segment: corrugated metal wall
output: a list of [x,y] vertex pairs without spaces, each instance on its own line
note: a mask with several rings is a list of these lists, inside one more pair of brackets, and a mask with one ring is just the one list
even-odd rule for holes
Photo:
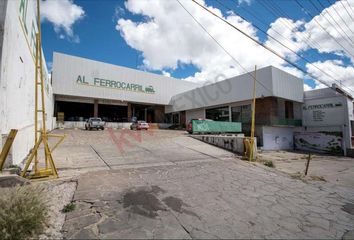
[[[200,85],[194,83],[145,72],[109,64],[86,59],[58,53],[54,53],[53,64],[53,84],[54,94],[78,96],[107,99],[111,99],[132,102],[156,104],[161,104],[165,105],[169,103],[172,96],[179,93],[185,92]],[[88,86],[77,84],[78,75],[85,76],[85,80],[92,83],[94,78],[98,78],[124,82],[129,83],[140,84],[146,87],[152,85],[155,91],[155,94],[121,90],[113,88],[92,86]]]

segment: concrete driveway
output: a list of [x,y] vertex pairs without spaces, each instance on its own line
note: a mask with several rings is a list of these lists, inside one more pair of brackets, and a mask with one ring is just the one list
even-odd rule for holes
[[69,129],[65,130],[57,130],[53,133],[66,134],[67,136],[63,144],[55,150],[54,157],[56,165],[62,176],[72,176],[72,174],[106,169],[117,169],[150,166],[173,165],[194,162],[216,161],[214,159],[222,159],[233,158],[234,154],[198,141],[189,137],[187,133],[183,131],[159,130],[138,131],[124,130],[117,130],[107,129],[103,131],[88,131],[80,129]]
[[354,189],[345,187],[336,188],[325,182],[306,183],[276,170],[253,165],[242,161],[231,153],[190,138],[184,132],[157,130],[137,133],[126,130],[85,131],[81,130],[65,130],[69,137],[54,155],[62,177],[77,175],[78,185],[74,197],[76,208],[73,212],[68,213],[63,228],[63,233],[66,238],[98,238],[102,239],[123,238],[278,238],[329,238],[333,239],[353,237],[354,221]]

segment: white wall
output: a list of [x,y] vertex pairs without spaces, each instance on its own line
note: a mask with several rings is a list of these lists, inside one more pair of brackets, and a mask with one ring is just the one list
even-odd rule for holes
[[[35,9],[35,0],[9,0],[7,6],[3,43],[3,48],[1,57],[0,94],[0,131],[3,136],[9,132],[11,128],[19,129],[18,133],[13,144],[12,153],[13,163],[18,164],[23,161],[34,144],[34,89],[35,83],[34,74],[35,34],[37,30],[36,26]],[[52,89],[49,82],[45,61],[44,62],[45,87],[47,118],[47,125],[49,130],[53,125],[53,102]]]
[[[252,99],[253,95],[253,91],[254,79],[248,74],[244,74],[239,76],[238,76],[201,87],[173,96],[169,106],[165,108],[167,112],[173,112],[201,108],[243,101]],[[300,79],[290,74],[271,66],[257,70],[256,95],[257,98],[272,96],[279,97],[290,100],[299,102],[303,102],[303,81]],[[251,72],[250,74],[255,74]]]
[[306,127],[307,131],[331,131],[331,129],[338,129],[337,131],[342,132],[344,141],[344,148],[348,148],[352,147],[351,142],[351,129],[350,120],[353,120],[353,107],[352,100],[333,90],[333,89],[328,88],[305,92],[305,101],[303,107],[303,126]]
[[263,126],[262,129],[263,145],[263,149],[266,150],[289,150],[293,149],[294,145],[293,140],[293,136],[294,128],[290,127],[273,127]]

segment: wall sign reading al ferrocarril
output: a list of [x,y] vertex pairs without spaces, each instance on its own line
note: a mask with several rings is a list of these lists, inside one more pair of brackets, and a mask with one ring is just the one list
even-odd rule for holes
[[133,83],[129,83],[121,81],[117,81],[113,80],[98,78],[93,78],[93,81],[89,81],[85,78],[84,74],[83,76],[79,75],[76,80],[77,84],[90,86],[101,87],[116,89],[121,90],[138,92],[152,94],[156,93],[155,92],[154,87],[150,85],[145,87],[142,85]]

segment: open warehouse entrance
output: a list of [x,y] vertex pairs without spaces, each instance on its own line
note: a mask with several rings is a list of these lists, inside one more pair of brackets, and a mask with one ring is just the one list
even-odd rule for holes
[[100,117],[103,121],[108,122],[128,122],[128,107],[126,106],[114,105],[102,104],[98,104],[98,117]]
[[60,101],[56,101],[55,108],[56,113],[63,112],[64,114],[64,121],[83,121],[88,118],[93,116],[94,112],[94,104],[88,103],[72,102]]

